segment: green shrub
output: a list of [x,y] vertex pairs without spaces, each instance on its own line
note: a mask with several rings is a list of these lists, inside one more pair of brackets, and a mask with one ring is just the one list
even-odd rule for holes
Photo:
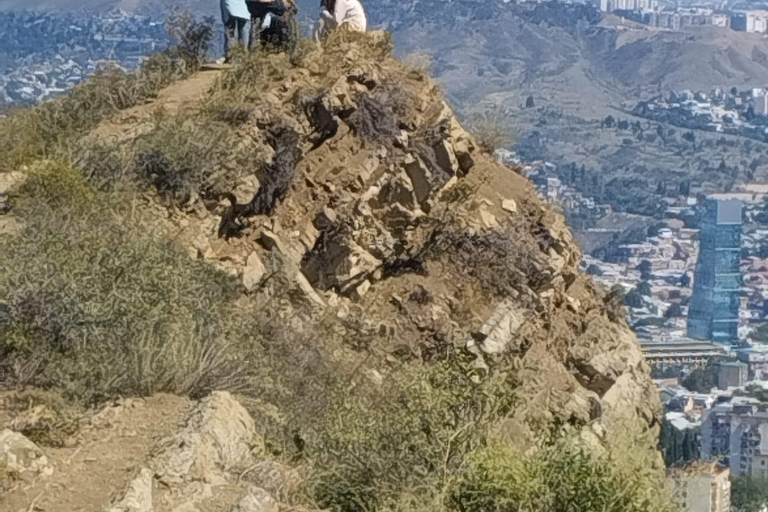
[[17,202],[22,215],[40,206],[52,209],[66,208],[81,211],[93,207],[96,199],[95,191],[84,179],[82,175],[77,169],[57,161],[41,161],[32,165],[24,182],[13,195],[13,199]]
[[675,510],[665,498],[664,489],[655,487],[656,482],[629,477],[616,469],[616,461],[607,456],[596,455],[585,450],[581,440],[569,437],[562,437],[546,443],[537,450],[523,453],[508,443],[494,442],[471,457],[466,479],[457,488],[453,496],[453,507],[466,512],[494,511],[503,512],[658,512]]
[[136,181],[130,162],[130,153],[126,147],[115,143],[106,143],[98,141],[89,141],[85,140],[72,145],[70,153],[67,158],[80,171],[87,182],[97,190],[104,192],[110,192],[132,188]]
[[[97,198],[87,211],[69,207],[69,203],[52,192],[62,181],[75,197],[94,194],[66,173],[38,173],[24,186],[23,231],[11,240],[3,240],[4,249],[0,254],[0,304],[5,312],[4,334],[0,342],[0,352],[16,371],[17,383],[62,389],[67,396],[90,402],[117,395],[145,395],[162,391],[197,395],[216,388],[242,389],[253,385],[244,367],[244,356],[233,349],[234,342],[249,345],[254,329],[249,317],[241,318],[232,303],[240,294],[240,285],[235,279],[198,260],[152,232],[152,228],[116,197]],[[252,359],[248,369],[252,376],[259,367]]]
[[513,375],[500,371],[494,380],[483,385],[477,385],[468,378],[470,361],[457,352],[445,361],[430,367],[405,367],[389,377],[382,386],[369,389],[370,384],[361,385],[352,392],[342,391],[331,423],[326,426],[313,448],[317,471],[314,477],[314,497],[320,507],[343,512],[374,510],[393,505],[414,489],[432,493],[437,502],[459,475],[469,453],[483,445],[488,427],[512,410],[515,400]]
[[206,199],[217,200],[231,190],[239,177],[257,173],[261,166],[261,153],[258,147],[250,144],[229,124],[212,120],[204,116],[188,118],[181,115],[158,122],[152,131],[140,137],[132,143],[130,150],[135,156],[132,163],[136,179],[146,186],[154,187],[163,199],[169,203],[178,204],[184,203],[195,193]]

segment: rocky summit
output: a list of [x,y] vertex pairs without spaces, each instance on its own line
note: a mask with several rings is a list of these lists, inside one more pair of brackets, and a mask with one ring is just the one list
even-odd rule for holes
[[[0,261],[8,276],[0,281],[0,344],[9,361],[0,416],[11,427],[0,435],[3,510],[108,511],[112,512],[326,510],[665,510],[662,462],[655,448],[660,405],[639,347],[618,306],[578,269],[581,255],[562,216],[538,199],[531,184],[515,170],[494,160],[492,144],[465,131],[432,78],[393,59],[389,35],[337,33],[322,46],[303,42],[293,55],[263,52],[238,58],[231,69],[205,68],[162,89],[151,100],[126,107],[75,133],[40,157],[25,159],[10,190],[3,247],[13,247]],[[588,505],[598,494],[612,505]]]

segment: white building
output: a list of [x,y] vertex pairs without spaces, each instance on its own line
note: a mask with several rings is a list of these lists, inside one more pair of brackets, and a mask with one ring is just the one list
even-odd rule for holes
[[600,0],[600,8],[603,12],[626,11],[651,11],[656,10],[658,4],[657,0]]
[[731,26],[733,30],[751,33],[765,33],[768,29],[768,12],[760,10],[751,10],[734,13],[731,19]]

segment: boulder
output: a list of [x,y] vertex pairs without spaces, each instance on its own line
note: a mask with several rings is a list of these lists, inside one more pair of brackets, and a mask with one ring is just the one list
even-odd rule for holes
[[410,179],[416,200],[419,204],[423,204],[428,200],[432,193],[433,189],[431,181],[432,174],[429,170],[424,162],[420,158],[409,155],[405,158],[404,167],[407,174]]
[[347,237],[339,236],[325,242],[320,250],[313,251],[302,263],[302,272],[310,282],[319,289],[326,290],[337,287],[342,293],[346,294],[353,290],[369,275],[381,266],[382,262],[360,246],[353,240]]
[[484,208],[479,211],[484,227],[488,229],[497,229],[501,226],[495,216],[491,212]]
[[246,410],[228,392],[215,392],[203,400],[188,414],[183,428],[175,435],[163,441],[152,465],[157,478],[166,485],[172,485],[196,481],[209,483],[215,485],[226,483],[226,475],[232,469],[246,466],[252,459],[252,444],[256,436],[255,423]]
[[475,165],[475,161],[472,155],[474,151],[474,147],[470,140],[466,138],[454,142],[453,148],[461,171],[465,174],[469,173]]
[[382,205],[389,205],[394,203],[398,203],[407,209],[412,210],[416,208],[416,200],[414,196],[414,188],[406,175],[396,174],[388,179],[381,187],[377,200],[377,204]]
[[474,167],[475,163],[473,155],[476,151],[476,147],[471,136],[460,124],[447,105],[443,108],[447,109],[448,114],[442,114],[447,117],[448,123],[448,130],[452,144],[453,151],[455,155],[460,169],[462,173],[467,174]]
[[242,498],[236,506],[232,508],[231,512],[278,512],[279,508],[278,504],[274,498],[266,491],[260,487],[250,486],[247,492]]
[[368,292],[372,286],[370,281],[366,280],[356,287],[354,293],[354,297],[358,300],[362,299]]
[[40,448],[23,435],[5,428],[0,434],[0,467],[4,467],[7,472],[19,475],[29,474],[33,476],[41,475],[46,476],[50,476],[53,472],[53,468],[49,463],[47,458]]
[[120,499],[110,506],[105,509],[105,512],[153,512],[153,496],[152,492],[153,478],[153,472],[148,468],[143,468],[140,473],[128,486]]
[[248,258],[246,266],[243,270],[242,280],[243,284],[248,291],[252,291],[258,287],[266,274],[266,268],[257,253],[253,252]]
[[505,352],[510,349],[511,344],[515,341],[517,332],[525,321],[525,315],[516,305],[515,301],[511,299],[505,299],[502,303],[498,305],[495,311],[481,329],[477,336],[481,341],[477,343],[473,340],[469,342],[468,346],[472,351],[472,347],[478,346],[483,353],[490,354],[500,354]]
[[252,202],[258,192],[260,187],[260,183],[256,175],[250,175],[240,179],[237,184],[233,192],[238,204],[248,204]]
[[436,162],[442,170],[451,176],[455,175],[459,171],[460,167],[452,146],[447,140],[443,140],[432,146],[435,153]]
[[269,251],[275,251],[295,263],[299,263],[302,259],[307,250],[300,240],[287,240],[277,234],[273,230],[264,229],[260,235],[259,242],[263,247]]
[[293,275],[293,279],[296,284],[298,289],[311,304],[316,307],[323,308],[325,307],[325,302],[313,287],[302,272],[300,270],[296,269]]
[[607,317],[593,313],[585,324],[584,333],[578,337],[571,350],[570,356],[571,364],[578,370],[577,377],[583,386],[601,396],[605,395],[621,377],[635,368],[639,368],[643,363],[644,359],[632,333],[625,326],[611,322]]
[[333,209],[325,207],[322,211],[317,214],[314,221],[314,225],[318,230],[322,231],[326,230],[335,225],[337,220],[337,214]]
[[513,199],[505,199],[504,201],[503,199],[501,206],[502,210],[503,210],[508,213],[513,214],[517,213],[518,209],[517,204]]

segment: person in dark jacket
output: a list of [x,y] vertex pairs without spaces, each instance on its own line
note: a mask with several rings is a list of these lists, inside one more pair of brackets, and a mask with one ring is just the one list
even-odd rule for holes
[[295,17],[298,12],[298,7],[294,0],[246,0],[251,17],[251,33],[250,46],[260,43],[284,51],[290,51],[295,47],[299,34],[299,28]]

